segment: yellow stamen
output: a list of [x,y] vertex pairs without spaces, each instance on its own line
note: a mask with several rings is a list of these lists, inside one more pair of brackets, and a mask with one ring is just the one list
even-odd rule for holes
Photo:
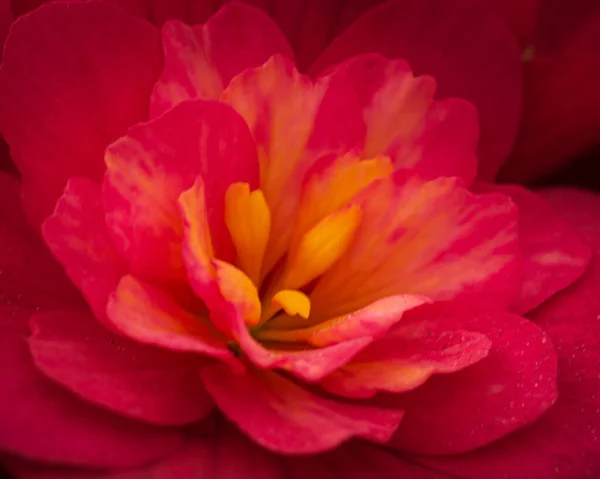
[[238,255],[237,261],[240,267],[256,285],[259,281],[261,268],[271,228],[271,218],[269,209],[262,191],[258,190],[251,192],[248,183],[234,183],[227,189],[225,199],[225,221]]
[[309,317],[311,305],[310,300],[305,294],[297,290],[281,290],[273,297],[272,302],[273,307],[276,308],[273,314],[281,309],[283,309],[288,315],[293,316],[297,315],[305,319]]
[[290,254],[283,280],[283,287],[290,289],[298,289],[324,273],[344,254],[350,245],[361,219],[362,213],[358,206],[352,205],[327,216],[305,234],[300,241],[297,247]]

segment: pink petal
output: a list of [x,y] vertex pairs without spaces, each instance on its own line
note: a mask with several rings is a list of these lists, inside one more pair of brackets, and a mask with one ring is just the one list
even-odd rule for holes
[[519,239],[523,256],[522,271],[523,277],[520,296],[510,310],[519,313],[524,313],[532,310],[546,300],[578,279],[584,272],[590,260],[590,250],[585,246],[567,223],[539,196],[521,187],[514,185],[503,185],[479,184],[476,191],[489,192],[499,192],[511,198],[519,208]]
[[439,85],[439,98],[456,97],[464,98],[476,106],[480,117],[481,133],[479,151],[479,177],[488,179],[493,178],[511,149],[517,130],[522,98],[520,53],[514,38],[499,16],[484,2],[477,0],[464,0],[449,2],[442,0],[406,0],[389,2],[371,9],[338,37],[325,51],[310,69],[311,74],[319,74],[329,66],[361,53],[379,53],[389,58],[404,58],[417,74],[432,74]]
[[275,373],[260,373],[249,370],[241,374],[235,374],[227,365],[217,365],[203,370],[202,374],[205,384],[221,411],[255,441],[268,449],[281,453],[314,453],[328,450],[355,436],[363,437],[381,443],[388,439],[396,428],[403,413],[397,410],[387,410],[340,403],[316,396]]
[[70,304],[84,304],[82,299],[65,274],[61,265],[57,263],[39,237],[27,222],[22,211],[20,199],[20,182],[15,178],[0,171],[0,272],[0,308],[2,308],[5,321],[4,327],[23,333],[28,332],[28,316],[42,308],[47,309],[60,308]]
[[[175,351],[192,352],[219,358],[226,359],[230,356],[225,340],[208,322],[207,314],[204,308],[189,311],[183,306],[178,304],[168,292],[150,284],[138,280],[132,276],[128,275],[122,278],[115,292],[111,295],[107,307],[107,313],[110,321],[116,329],[129,337],[145,344],[155,345]],[[203,306],[198,302],[195,306]]]
[[109,294],[114,291],[120,278],[125,274],[126,268],[121,257],[115,250],[107,232],[104,216],[100,186],[92,181],[84,178],[74,178],[68,181],[63,195],[58,202],[54,213],[43,222],[42,229],[44,239],[54,255],[64,267],[69,277],[84,295],[97,318],[101,321],[106,322],[106,305]]
[[259,68],[248,70],[235,77],[223,93],[220,100],[231,105],[247,122],[254,136],[258,149],[263,152],[261,171],[261,188],[271,211],[271,232],[263,270],[267,273],[285,253],[291,234],[290,224],[294,220],[303,179],[307,171],[318,158],[328,153],[343,153],[363,145],[365,131],[357,98],[349,84],[342,78],[331,79],[323,78],[314,83],[310,78],[299,74],[292,62],[280,56],[275,56]]
[[[90,405],[43,377],[34,366],[24,336],[3,330],[0,339],[3,359],[0,363],[0,386],[2,390],[0,397],[0,449],[32,459],[96,467],[110,467],[115,468],[136,466],[161,458],[177,449],[181,444],[184,435],[176,431],[156,428],[123,418]],[[0,312],[0,320],[2,328],[8,318]]]
[[347,397],[365,398],[374,396],[377,391],[384,391],[398,393],[411,390],[421,385],[434,374],[446,374],[456,372],[474,364],[486,357],[491,347],[491,342],[484,334],[462,330],[461,318],[432,317],[424,310],[417,308],[406,313],[401,322],[397,323],[384,336],[373,342],[356,356],[346,365],[320,383],[328,391]]
[[125,132],[128,127],[146,117],[151,89],[160,72],[162,57],[159,32],[147,23],[133,18],[110,4],[94,2],[55,2],[16,20],[6,43],[0,75],[0,131],[10,146],[12,157],[21,172],[24,182],[24,205],[29,216],[36,226],[51,213],[69,178],[78,176],[101,180],[105,167],[102,159],[105,147]]
[[216,102],[193,100],[179,105],[159,118],[132,128],[127,135],[114,143],[108,148],[106,157],[108,172],[104,182],[104,197],[108,227],[117,248],[127,260],[133,273],[145,278],[159,280],[174,279],[181,281],[186,278],[181,256],[181,245],[183,228],[177,203],[179,195],[192,185],[199,173],[211,180],[206,183],[206,199],[210,213],[208,218],[212,238],[219,257],[225,260],[233,258],[235,252],[224,221],[224,198],[227,187],[234,182],[248,182],[253,190],[258,182],[258,162],[256,148],[245,121],[230,108]]
[[564,1],[551,0],[542,2],[536,30],[526,52],[529,56],[524,63],[525,96],[519,136],[513,152],[500,174],[501,181],[518,183],[529,182],[546,177],[596,145],[600,142],[600,54],[600,5],[595,0],[579,1],[576,6]]
[[160,425],[178,425],[191,423],[200,420],[212,410],[213,404],[199,379],[199,371],[206,364],[194,356],[173,353],[135,343],[108,332],[84,311],[71,310],[41,313],[33,316],[31,322],[33,334],[29,342],[31,352],[38,368],[47,375],[87,400],[129,417]]
[[454,178],[440,178],[426,182],[408,170],[398,170],[393,177],[379,180],[366,188],[352,200],[363,210],[362,221],[355,235],[353,243],[345,254],[319,281],[310,294],[312,305],[311,316],[315,319],[329,319],[348,314],[386,296],[401,294],[423,295],[433,300],[451,299],[460,296],[481,304],[506,306],[513,301],[518,285],[516,279],[519,265],[516,209],[509,199],[501,195],[471,195]]
[[558,383],[559,395],[556,404],[532,425],[504,439],[469,454],[445,459],[439,458],[428,459],[418,458],[424,465],[454,476],[458,475],[466,479],[520,477],[565,479],[595,477],[600,468],[600,450],[598,412],[600,405],[600,319],[600,297],[598,293],[600,282],[600,265],[598,256],[600,241],[600,196],[594,193],[569,189],[541,191],[542,196],[565,218],[594,252],[591,265],[579,281],[549,300],[533,314],[534,319],[545,329],[555,346],[558,357]]
[[232,3],[226,5],[203,25],[188,26],[178,21],[167,22],[163,28],[162,32],[165,55],[165,68],[153,91],[151,109],[153,118],[158,116],[176,104],[189,99],[217,99],[233,77],[247,69],[260,66],[276,53],[292,59],[293,53],[283,34],[272,19],[260,10],[240,3]]
[[367,131],[365,157],[371,157],[385,153],[391,157],[396,168],[413,168],[426,178],[434,178],[440,176],[455,176],[463,178],[467,184],[472,182],[476,175],[477,163],[476,152],[479,128],[476,109],[466,101],[458,99],[447,99],[443,101],[433,101],[436,80],[426,76],[414,77],[407,63],[401,60],[391,61],[379,55],[362,55],[353,58],[333,68],[331,75],[344,77],[356,91],[360,100]]
[[395,448],[427,455],[464,453],[488,444],[516,430],[534,422],[555,402],[557,396],[556,371],[556,356],[553,346],[547,336],[539,327],[523,318],[500,312],[478,312],[468,303],[449,305],[438,304],[421,306],[421,317],[445,317],[462,329],[482,333],[491,340],[492,345],[486,358],[463,370],[452,374],[434,376],[418,389],[410,392],[381,399],[382,403],[401,408],[406,411],[401,425],[388,445]]

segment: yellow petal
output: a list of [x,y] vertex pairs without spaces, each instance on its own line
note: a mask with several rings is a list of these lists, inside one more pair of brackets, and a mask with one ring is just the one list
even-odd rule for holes
[[305,234],[300,241],[298,247],[291,251],[289,260],[286,266],[286,271],[283,282],[285,288],[290,289],[300,288],[321,275],[331,267],[346,251],[350,245],[361,219],[362,213],[358,206],[353,205],[327,216]]
[[237,261],[239,266],[256,285],[259,281],[261,268],[271,228],[271,218],[269,209],[262,191],[258,190],[251,192],[247,183],[236,183],[229,186],[226,192],[225,203],[225,221],[238,255]]

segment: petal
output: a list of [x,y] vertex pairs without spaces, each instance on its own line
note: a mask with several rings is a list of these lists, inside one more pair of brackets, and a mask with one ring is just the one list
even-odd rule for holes
[[343,79],[332,80],[324,79],[314,84],[309,78],[299,74],[291,62],[279,56],[275,56],[259,68],[247,71],[234,78],[221,97],[222,101],[229,104],[244,117],[254,135],[260,155],[261,167],[261,187],[272,215],[271,232],[263,273],[268,272],[285,252],[291,233],[290,225],[296,212],[303,177],[316,159],[329,152],[344,152],[352,148],[361,147],[364,140],[364,127],[355,95]]
[[376,442],[385,442],[395,430],[402,415],[402,411],[386,410],[339,403],[318,397],[274,373],[259,373],[248,370],[242,374],[235,374],[225,365],[218,365],[203,370],[202,375],[207,388],[224,414],[261,445],[271,450],[281,453],[315,453],[334,448],[344,441],[355,436],[363,437]]
[[[2,391],[0,398],[0,449],[29,458],[52,462],[87,466],[116,468],[137,466],[164,457],[181,446],[183,436],[180,432],[154,427],[123,418],[86,403],[42,376],[34,366],[24,336],[3,330],[0,339],[3,359],[0,363],[0,384]],[[4,313],[0,312],[0,321],[3,328],[7,318]]]
[[526,46],[534,31],[537,22],[541,1],[539,0],[492,0],[492,3],[503,18],[505,22],[517,37],[521,46]]
[[224,213],[225,190],[234,182],[247,182],[253,188],[257,187],[259,173],[256,147],[245,122],[230,108],[217,102],[194,100],[180,104],[159,118],[132,128],[126,136],[113,143],[107,150],[106,159],[108,171],[104,183],[104,196],[108,227],[117,248],[127,260],[133,273],[144,278],[162,280],[169,279],[184,280],[186,275],[180,254],[183,228],[177,202],[181,193],[192,185],[200,173],[206,178],[206,198],[209,215],[210,232],[220,259],[229,260],[234,256],[234,248],[225,224]]
[[24,179],[23,199],[26,211],[36,226],[51,213],[69,178],[79,176],[99,181],[104,173],[103,153],[109,143],[124,133],[129,126],[143,119],[147,114],[149,96],[160,71],[162,60],[159,31],[145,22],[131,17],[120,9],[107,3],[93,2],[56,3],[45,5],[15,22],[6,43],[0,75],[0,131],[10,146],[12,156]]
[[109,299],[107,307],[107,312],[109,319],[114,326],[125,335],[142,343],[159,346],[176,351],[199,353],[218,358],[225,359],[230,355],[225,343],[225,339],[209,323],[201,304],[196,304],[197,311],[188,311],[180,305],[166,292],[157,287],[138,280],[132,276],[128,275],[122,278],[115,292]]
[[[13,14],[11,10],[11,0],[0,0],[0,45],[4,45],[4,42],[8,33],[10,25],[14,19]],[[1,52],[0,54],[0,60],[1,58]]]
[[454,178],[442,178],[425,182],[407,170],[399,170],[394,177],[377,181],[362,191],[353,201],[362,207],[363,219],[350,249],[318,282],[311,293],[312,311],[311,317],[314,322],[348,314],[383,297],[399,294],[415,294],[425,296],[433,300],[450,299],[458,296],[469,297],[474,301],[507,306],[514,298],[516,284],[515,277],[519,267],[516,209],[509,199],[499,194],[474,196],[461,187]]
[[410,392],[394,396],[387,396],[376,403],[405,409],[406,413],[400,427],[388,445],[398,449],[429,455],[463,453],[488,444],[538,419],[555,401],[557,396],[556,372],[556,356],[553,346],[547,336],[539,327],[523,318],[501,312],[477,312],[470,303],[447,305],[441,304],[422,306],[419,312],[422,318],[433,317],[445,319],[464,330],[477,332],[486,335],[493,343],[486,358],[469,367],[453,374],[433,376],[422,386]]
[[435,80],[427,76],[414,77],[407,62],[389,60],[379,55],[359,55],[333,68],[332,76],[342,75],[353,86],[360,100],[367,131],[364,156],[368,158],[384,154],[391,157],[396,168],[413,168],[426,178],[434,178],[440,176],[455,176],[463,178],[468,185],[475,178],[477,167],[476,151],[479,130],[476,108],[468,102],[458,99],[448,99],[441,101],[432,101],[436,87]]
[[162,33],[165,56],[165,68],[152,93],[151,116],[156,117],[181,101],[198,98],[207,99],[218,99],[223,90],[235,76],[247,69],[260,66],[276,53],[292,59],[293,53],[287,41],[275,22],[259,9],[240,3],[232,3],[226,5],[203,25],[188,26],[178,21],[167,22],[163,28]]
[[[357,355],[352,361],[320,383],[326,390],[343,396],[359,398],[372,397],[378,391],[397,393],[408,391],[420,386],[433,374],[446,374],[456,372],[474,364],[486,357],[491,347],[491,341],[481,333],[461,330],[460,318],[438,318],[423,314],[418,308],[405,314],[405,318],[379,339],[375,341]],[[460,324],[453,324],[453,319]]]
[[84,295],[97,318],[101,321],[106,322],[106,304],[109,294],[114,291],[120,278],[125,274],[126,268],[121,258],[114,248],[106,229],[100,186],[86,178],[73,178],[68,182],[63,195],[58,202],[54,213],[43,222],[42,229],[44,239],[54,255],[64,267],[69,277]]
[[523,277],[520,296],[510,310],[519,313],[524,313],[532,310],[559,291],[570,285],[583,274],[590,260],[590,250],[581,241],[568,224],[557,214],[555,210],[536,194],[516,185],[505,185],[477,184],[477,191],[486,192],[498,192],[510,197],[519,209],[519,240],[523,255],[522,270]]
[[197,357],[167,352],[130,341],[108,332],[84,311],[71,310],[41,313],[33,316],[31,321],[33,334],[29,342],[30,349],[37,367],[47,375],[87,400],[129,417],[160,425],[182,425],[200,420],[212,410],[213,404],[201,382],[199,372],[203,364]]
[[488,179],[493,178],[511,149],[517,130],[522,98],[520,53],[513,35],[489,5],[478,0],[462,0],[450,2],[442,0],[405,0],[388,2],[370,10],[347,29],[329,46],[310,69],[311,74],[317,75],[329,66],[363,53],[378,53],[390,58],[404,58],[417,74],[430,74],[436,79],[439,98],[456,97],[463,98],[474,104],[479,112],[481,131],[479,150],[479,177]]
[[6,173],[0,171],[0,272],[0,307],[3,311],[5,321],[13,318],[9,325],[6,321],[3,327],[23,333],[28,332],[28,316],[41,309],[55,309],[70,304],[83,304],[82,299],[65,274],[63,268],[54,258],[26,220],[21,207],[20,194],[20,181]]
[[534,36],[526,51],[530,56],[524,64],[525,89],[524,104],[519,136],[513,152],[498,177],[504,182],[522,183],[535,181],[546,177],[596,145],[600,142],[600,91],[597,86],[600,82],[600,54],[598,47],[600,40],[600,7],[596,1],[580,1],[576,8],[567,2],[547,1],[541,4],[539,19]]
[[591,264],[580,280],[552,298],[531,315],[547,332],[555,346],[558,357],[558,381],[559,395],[556,404],[533,424],[504,439],[466,455],[449,458],[417,459],[426,466],[450,475],[464,477],[468,479],[518,477],[570,479],[575,478],[594,477],[600,469],[600,450],[598,412],[600,405],[599,355],[600,349],[600,296],[598,290],[600,283],[600,264],[598,255],[600,242],[600,196],[594,193],[569,189],[558,189],[539,192],[561,214],[594,252]]

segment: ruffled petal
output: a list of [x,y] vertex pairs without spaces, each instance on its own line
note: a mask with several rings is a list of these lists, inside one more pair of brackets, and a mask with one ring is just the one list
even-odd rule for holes
[[600,469],[600,423],[597,418],[600,405],[600,297],[598,293],[600,284],[600,196],[594,193],[570,189],[558,189],[539,192],[561,216],[565,218],[584,241],[594,252],[590,266],[580,280],[556,295],[535,311],[532,316],[545,330],[555,346],[558,362],[558,399],[554,406],[530,426],[490,445],[465,455],[446,458],[416,458],[426,466],[452,476],[458,475],[468,479],[518,477],[570,479],[575,478],[594,477]]
[[521,292],[515,303],[511,307],[511,311],[522,314],[532,310],[559,291],[576,281],[584,272],[589,262],[591,253],[589,249],[572,230],[568,223],[562,219],[552,207],[540,197],[534,193],[516,185],[496,185],[479,183],[476,187],[476,191],[487,192],[499,192],[511,198],[519,209],[519,240],[522,253],[522,273]]
[[203,386],[199,376],[200,369],[208,363],[197,356],[178,354],[139,344],[110,333],[85,311],[72,310],[40,313],[33,316],[31,322],[33,333],[29,341],[30,349],[37,367],[48,376],[89,401],[126,416],[158,425],[184,425],[200,420],[212,410],[213,403]]
[[293,59],[293,53],[283,34],[272,19],[260,10],[240,3],[232,3],[226,5],[203,25],[189,26],[177,21],[172,21],[165,24],[162,31],[165,60],[165,68],[153,91],[151,103],[151,115],[155,117],[182,101],[190,99],[218,99],[223,90],[235,76],[247,69],[260,66],[272,56],[278,54]]
[[125,132],[128,127],[146,117],[151,90],[160,72],[162,61],[159,32],[146,22],[136,19],[109,3],[91,2],[54,2],[16,20],[5,46],[0,75],[0,131],[10,146],[12,157],[23,177],[23,202],[30,218],[36,226],[51,213],[69,178],[79,176],[100,181],[104,171],[103,154],[107,145]]
[[202,377],[208,390],[223,413],[262,446],[279,453],[315,453],[328,450],[355,436],[366,438],[376,442],[383,443],[387,441],[396,428],[402,416],[402,412],[398,410],[373,408],[335,402],[315,395],[274,373],[261,373],[249,369],[242,373],[235,373],[225,365],[219,365],[203,369]]
[[220,259],[231,260],[236,254],[225,224],[224,213],[225,190],[234,182],[246,182],[254,189],[258,184],[259,168],[256,147],[246,124],[230,107],[213,101],[191,100],[177,106],[159,118],[132,128],[127,135],[109,146],[106,156],[107,172],[103,187],[107,225],[115,246],[127,261],[133,273],[143,278],[162,281],[169,280],[185,282],[185,273],[181,256],[183,228],[177,201],[181,193],[192,186],[198,174],[208,179],[205,190],[211,236]]
[[63,265],[68,276],[83,294],[95,315],[101,321],[106,322],[106,305],[109,294],[114,291],[119,280],[126,273],[126,266],[114,247],[109,237],[105,222],[100,185],[86,178],[73,178],[68,181],[64,194],[59,200],[53,214],[45,220],[42,226],[42,232],[47,245],[59,262]]
[[526,319],[506,313],[477,311],[468,303],[448,305],[423,305],[421,311],[422,317],[432,316],[450,319],[462,328],[486,335],[493,343],[486,357],[473,365],[453,374],[432,376],[423,386],[405,394],[383,397],[375,402],[382,404],[393,405],[406,411],[404,418],[389,445],[397,449],[429,455],[464,453],[488,444],[516,430],[532,423],[551,407],[557,397],[557,368],[554,347],[542,329]]
[[333,68],[331,76],[342,76],[352,85],[358,96],[367,130],[365,144],[364,157],[369,158],[384,154],[392,159],[395,168],[412,168],[427,179],[442,176],[455,176],[463,179],[469,185],[476,176],[477,164],[476,151],[479,130],[477,112],[473,105],[461,99],[433,100],[436,84],[433,78],[426,76],[414,77],[408,64],[400,60],[391,61],[379,55],[359,55]]
[[512,33],[488,3],[477,0],[463,0],[448,2],[444,0],[405,0],[388,2],[368,11],[346,30],[330,45],[309,70],[315,76],[330,66],[362,53],[379,53],[389,58],[405,59],[417,74],[430,74],[436,79],[440,98],[455,97],[464,98],[476,106],[479,114],[481,131],[478,153],[480,178],[492,179],[508,155],[516,136],[522,100],[522,88],[520,51]]

